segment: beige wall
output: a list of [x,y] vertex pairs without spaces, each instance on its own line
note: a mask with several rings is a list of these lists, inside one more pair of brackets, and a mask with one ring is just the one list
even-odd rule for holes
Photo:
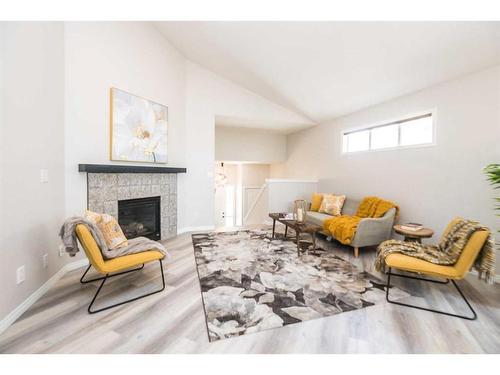
[[286,135],[267,130],[244,128],[221,126],[215,126],[215,156],[216,160],[262,163],[272,163],[285,162],[286,158]]
[[[423,223],[436,231],[435,241],[452,217],[459,215],[477,220],[494,229],[498,229],[498,218],[494,216],[493,207],[494,192],[485,180],[482,169],[487,163],[500,162],[500,66],[470,75],[393,100],[289,136],[287,145],[288,159],[285,164],[275,169],[275,173],[293,177],[311,177],[320,178],[320,190],[346,194],[357,199],[367,195],[374,194],[397,202],[401,208],[401,221],[415,221]],[[436,146],[342,155],[340,151],[342,129],[374,124],[428,109],[436,109]]]
[[[3,318],[59,270],[70,258],[58,256],[58,230],[64,218],[64,74],[64,35],[62,23],[5,22],[0,24],[0,79],[1,83],[0,102],[0,222],[0,283],[1,287],[0,308],[0,319]],[[24,264],[26,269],[26,281],[16,286],[16,269]],[[49,183],[40,183],[40,169],[48,169]],[[48,268],[43,268],[43,254],[48,254]]]

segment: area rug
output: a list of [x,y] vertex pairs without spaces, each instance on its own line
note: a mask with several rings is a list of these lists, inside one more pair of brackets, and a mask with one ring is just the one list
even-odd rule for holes
[[[272,239],[270,230],[244,230],[231,232],[217,232],[192,235],[195,256],[201,288],[209,338],[212,341],[242,335],[350,311],[385,302],[385,283],[371,275],[358,269],[351,263],[327,251],[319,249],[314,253],[297,255],[296,244],[290,239]],[[406,293],[392,286],[391,297],[398,298],[410,296]]]

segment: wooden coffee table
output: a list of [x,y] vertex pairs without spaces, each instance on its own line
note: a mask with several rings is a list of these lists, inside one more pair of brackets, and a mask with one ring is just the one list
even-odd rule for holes
[[[286,219],[284,218],[286,214],[282,213],[270,213],[269,217],[273,219],[273,225],[272,238],[275,239],[275,226],[277,221],[285,225],[285,237],[286,239],[288,228],[290,227],[296,232],[297,253],[300,257],[300,236],[302,233],[306,233],[310,235],[312,240],[312,251],[314,252],[316,249],[316,233],[322,230],[322,227],[314,224],[308,223],[300,223],[295,220],[291,219]],[[307,247],[306,252],[308,253],[309,249]]]
[[400,227],[402,226],[398,224],[393,227],[396,233],[397,233],[404,236],[404,241],[411,242],[416,242],[421,243],[422,238],[429,238],[433,236],[434,232],[432,229],[428,228],[423,228],[417,231],[406,230]]

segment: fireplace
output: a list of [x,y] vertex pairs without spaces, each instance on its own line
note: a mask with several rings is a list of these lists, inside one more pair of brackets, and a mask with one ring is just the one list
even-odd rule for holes
[[[80,168],[87,174],[87,205],[88,209],[95,212],[108,214],[117,218],[121,215],[127,217],[128,213],[119,213],[119,201],[155,197],[160,200],[160,208],[159,219],[151,220],[156,216],[158,219],[158,211],[153,210],[149,207],[150,212],[145,215],[151,226],[159,220],[160,230],[160,239],[163,240],[177,236],[177,175],[177,171],[172,171],[168,168],[114,165],[110,166],[102,165],[80,165]],[[128,233],[132,237],[138,233]],[[131,223],[124,222],[124,226]],[[140,172],[142,167],[145,173]],[[155,240],[159,239],[155,236]]]
[[156,196],[152,197],[142,198],[136,199],[118,200],[118,222],[128,240],[129,239],[141,236],[149,238],[153,240],[159,240],[161,237],[160,210],[160,196]]

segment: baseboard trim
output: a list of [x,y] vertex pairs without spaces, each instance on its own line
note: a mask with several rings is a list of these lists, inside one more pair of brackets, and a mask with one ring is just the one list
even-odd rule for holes
[[181,234],[189,232],[204,231],[210,231],[215,229],[215,226],[201,226],[197,227],[186,227],[178,229],[177,234]]
[[88,259],[83,259],[78,261],[72,262],[65,265],[25,300],[13,310],[4,318],[0,322],[0,335],[9,327],[25,312],[35,303],[48,291],[54,286],[56,282],[60,279],[68,272],[88,265]]

